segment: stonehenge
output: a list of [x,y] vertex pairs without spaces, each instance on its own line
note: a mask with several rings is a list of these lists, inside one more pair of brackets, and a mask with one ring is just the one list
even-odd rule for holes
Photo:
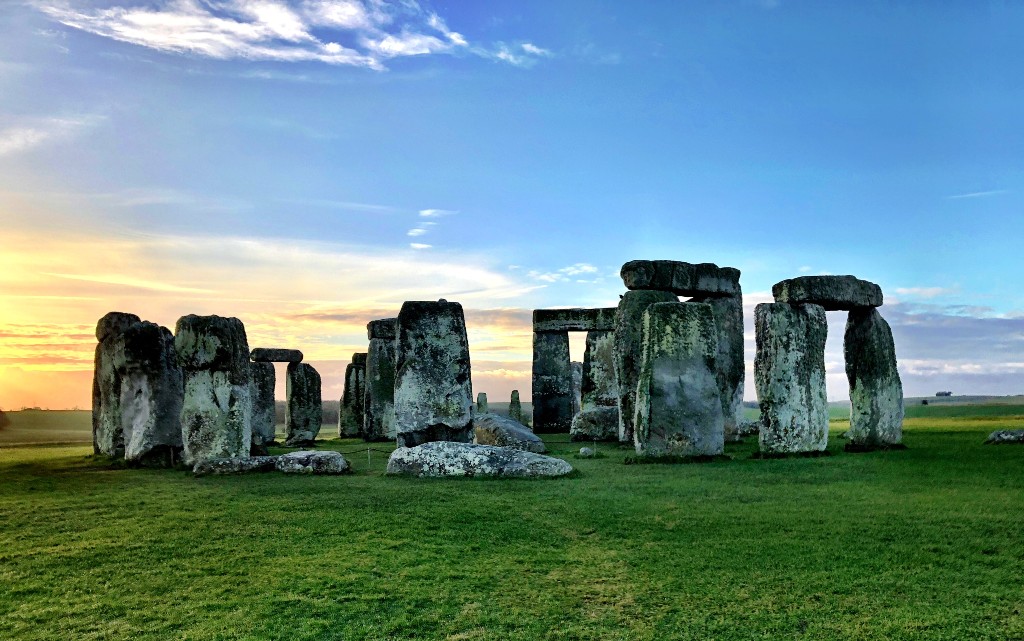
[[489,408],[487,394],[483,392],[479,392],[477,395],[477,413],[482,414],[487,413]]
[[512,390],[510,397],[509,412],[509,417],[521,424],[524,424],[522,412],[522,408],[519,391],[517,390]]
[[290,362],[287,367],[286,397],[287,395],[285,426],[286,436],[285,445],[291,447],[308,446],[313,444],[321,428],[322,412],[321,378],[317,370],[307,363],[297,362]]
[[370,321],[367,325],[367,332],[369,343],[366,365],[363,409],[364,413],[362,436],[366,441],[382,441],[396,438],[394,401],[397,328],[397,317]]
[[115,360],[120,335],[130,326],[141,321],[137,315],[120,312],[109,312],[97,322],[96,336],[99,341],[95,351],[93,385],[92,423],[94,453],[113,457],[124,456],[124,439],[121,409],[121,395],[122,379],[116,367]]
[[364,424],[365,382],[368,353],[354,353],[350,363],[346,366],[343,393],[339,403],[338,424],[338,434],[341,438],[358,436],[362,433]]
[[619,419],[618,408],[619,393],[615,372],[614,332],[606,330],[594,330],[587,333],[582,375],[580,411],[574,416],[570,429],[571,440],[617,440]]
[[250,362],[251,378],[250,382],[252,402],[252,411],[251,428],[252,434],[251,449],[254,454],[262,453],[268,445],[276,443],[276,411],[275,400],[276,372],[272,362]]
[[125,460],[131,462],[143,462],[170,466],[183,448],[182,432],[179,419],[184,399],[183,372],[177,361],[173,336],[167,328],[150,322],[143,321],[129,326],[118,338],[119,347],[115,359],[121,385],[120,408]]
[[850,389],[851,410],[850,429],[847,434],[847,449],[871,449],[897,446],[902,444],[902,423],[904,411],[902,385],[897,366],[894,343],[890,327],[874,307],[853,309],[849,312],[844,337],[844,351],[846,371]]

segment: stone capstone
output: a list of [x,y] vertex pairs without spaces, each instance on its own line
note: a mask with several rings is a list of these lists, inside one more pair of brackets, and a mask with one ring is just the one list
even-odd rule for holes
[[286,394],[287,398],[285,425],[286,437],[285,446],[292,447],[309,445],[314,442],[321,428],[322,414],[321,378],[317,370],[307,363],[293,363],[287,366]]
[[849,382],[851,405],[850,429],[847,434],[851,449],[883,448],[901,444],[904,410],[902,385],[897,366],[894,343],[890,327],[875,308],[860,308],[849,311],[844,340],[844,348],[846,371]]
[[760,407],[760,424],[759,441],[760,451],[765,454],[785,454],[824,451],[827,445],[829,417],[826,392],[824,354],[827,331],[825,309],[815,304],[768,303],[756,305],[755,312],[756,354],[755,363],[755,384]]
[[617,407],[598,406],[588,409],[584,409],[574,417],[570,431],[570,440],[575,441],[618,441],[619,416]]
[[879,307],[884,303],[881,289],[877,284],[862,280],[850,275],[836,276],[805,276],[781,281],[773,286],[772,292],[776,302],[798,304],[807,303],[821,305],[826,311],[849,310],[864,307]]
[[96,335],[99,341],[95,350],[92,404],[92,432],[94,453],[119,458],[124,455],[124,438],[122,422],[121,401],[122,379],[115,362],[119,348],[117,340],[125,329],[141,321],[137,315],[120,312],[109,312],[97,322]]
[[490,477],[523,478],[556,477],[571,473],[573,469],[569,463],[560,459],[512,448],[449,442],[431,442],[415,447],[400,447],[392,453],[387,466],[387,475],[406,475],[420,477]]
[[194,466],[193,471],[194,476],[227,475],[264,472],[270,472],[275,470],[278,457],[274,456],[253,456],[241,458],[218,458],[201,461]]
[[481,445],[489,445],[514,448],[537,453],[545,453],[547,449],[545,443],[531,431],[510,418],[495,414],[486,413],[476,415],[473,422],[474,428],[474,438],[473,443]]
[[555,433],[568,432],[573,418],[573,380],[569,349],[568,332],[533,332],[532,392],[533,416],[533,430],[538,433]]
[[349,463],[341,453],[333,451],[297,451],[278,456],[276,460],[276,469],[284,474],[338,475],[351,473],[351,467]]
[[470,356],[463,309],[459,303],[442,301],[409,301],[404,303],[398,317],[398,329],[394,399],[397,442],[400,447],[409,447],[432,441],[450,441],[467,442],[472,439],[472,420],[473,412]]
[[303,354],[300,350],[277,348],[254,348],[251,352],[250,357],[253,362],[273,362],[296,363],[303,361]]
[[[396,346],[394,338],[382,338],[370,336],[364,384],[365,385],[363,409],[364,415],[361,434],[365,441],[382,441],[396,438],[394,403]],[[373,321],[367,326],[373,328],[375,323],[394,328],[396,319],[385,319],[381,321]]]
[[614,329],[615,308],[568,308],[566,309],[539,309],[533,311],[533,332],[595,331],[610,331]]
[[1024,444],[1024,429],[1019,430],[998,430],[991,433],[984,443],[987,444]]
[[739,278],[741,273],[737,268],[721,267],[711,263],[693,264],[679,261],[665,260],[634,260],[624,264],[619,272],[628,290],[651,290],[668,291],[677,296],[740,296]]
[[365,385],[367,353],[355,353],[346,368],[342,398],[340,399],[338,421],[338,435],[343,438],[357,436],[362,433],[365,417],[366,383]]
[[258,450],[275,441],[276,437],[276,408],[275,399],[276,375],[274,364],[270,362],[254,362],[250,364],[251,379],[250,384],[252,403],[252,447]]
[[634,423],[634,404],[639,372],[642,344],[642,315],[651,304],[666,302],[678,302],[677,295],[667,291],[627,291],[620,300],[616,317],[616,326],[614,334],[614,361],[618,392],[619,425],[618,436],[620,442],[633,443]]
[[519,392],[518,390],[513,390],[510,397],[509,412],[509,417],[521,424],[525,424],[523,420],[522,409]]
[[129,326],[114,339],[117,344],[115,359],[121,382],[120,405],[125,461],[171,466],[183,446],[180,417],[184,398],[184,378],[174,347],[174,337],[168,329],[153,323],[143,321]]
[[635,401],[634,442],[637,454],[643,456],[717,456],[724,452],[724,422],[716,372],[718,344],[714,315],[709,304],[666,302],[650,305],[643,315],[643,349]]
[[477,393],[477,414],[484,414],[488,412],[488,401],[487,394],[483,392]]

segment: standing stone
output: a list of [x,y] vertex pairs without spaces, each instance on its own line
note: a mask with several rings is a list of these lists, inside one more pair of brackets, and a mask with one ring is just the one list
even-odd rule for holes
[[756,352],[755,365],[755,383],[761,411],[759,442],[761,452],[765,454],[782,454],[824,451],[827,445],[828,429],[828,410],[825,381],[824,351],[827,334],[826,310],[815,304],[767,303],[755,307]]
[[901,444],[904,410],[902,385],[897,366],[894,343],[890,327],[875,308],[860,308],[849,311],[844,340],[846,370],[850,387],[851,415],[847,449],[866,449],[890,447]]
[[310,364],[291,362],[287,368],[286,393],[287,397],[285,426],[286,434],[285,445],[291,447],[312,446],[321,428],[322,414],[321,376]]
[[174,337],[167,328],[148,322],[139,322],[128,327],[118,338],[117,368],[122,381],[120,404],[126,461],[172,466],[183,446],[180,418],[184,393],[183,372],[178,362],[174,347]]
[[479,392],[477,396],[477,414],[483,414],[488,413],[488,401],[487,394],[483,392]]
[[368,353],[354,353],[351,363],[347,365],[345,375],[343,393],[339,406],[338,425],[338,436],[344,438],[359,436],[363,430],[365,397],[366,393],[365,385],[366,367]]
[[522,413],[522,407],[520,399],[520,395],[518,390],[513,390],[511,393],[509,409],[509,417],[518,422],[525,425]]
[[626,292],[621,298],[616,316],[614,338],[615,373],[618,384],[618,404],[619,414],[618,437],[620,442],[633,443],[635,402],[642,347],[642,323],[643,313],[651,304],[665,302],[678,302],[677,296],[671,292],[655,290],[637,290]]
[[270,362],[250,362],[251,379],[252,417],[251,423],[252,429],[251,452],[262,453],[269,444],[275,443],[276,435],[276,405],[275,400],[276,374],[274,364]]
[[250,369],[249,350],[244,326],[239,319],[214,316],[186,315],[177,320],[174,342],[178,360],[184,371],[185,393],[181,416],[181,424],[185,462],[190,465],[214,458],[244,458],[250,453],[252,404],[250,393]]
[[612,331],[589,331],[586,338],[581,387],[581,408],[579,413],[574,417],[570,431],[571,440],[617,440],[619,419],[618,414],[618,388],[615,378],[614,335]]
[[124,440],[121,409],[121,376],[117,370],[115,360],[118,338],[130,326],[141,321],[137,315],[120,312],[109,312],[97,322],[96,335],[99,342],[95,351],[93,387],[92,421],[94,453],[115,457],[122,457],[124,453]]
[[473,412],[470,356],[463,309],[460,304],[443,300],[437,301],[408,301],[404,303],[398,317],[397,360],[394,405],[398,447],[412,447],[431,441],[452,441],[468,443],[473,437],[472,420]]
[[718,344],[714,315],[709,304],[667,302],[650,305],[643,315],[643,350],[635,403],[634,443],[637,454],[647,456],[711,456],[723,454],[724,446],[724,422],[716,372]]
[[533,333],[532,397],[533,411],[533,431],[537,433],[556,433],[569,431],[573,415],[573,381],[569,347],[568,332],[564,331]]
[[394,402],[397,324],[397,317],[371,321],[367,326],[369,342],[365,378],[364,405],[364,420],[361,434],[365,441],[382,441],[396,438]]
[[583,370],[583,363],[574,361],[571,362],[572,380],[572,413],[574,417],[580,412],[581,403]]
[[[743,421],[743,400],[745,375],[743,302],[741,293],[732,296],[724,297],[696,297],[687,302],[708,304],[711,308],[715,321],[717,331],[719,351],[716,360],[716,374],[723,411],[726,439],[732,441],[740,440],[739,427]],[[739,292],[739,284],[735,288]]]

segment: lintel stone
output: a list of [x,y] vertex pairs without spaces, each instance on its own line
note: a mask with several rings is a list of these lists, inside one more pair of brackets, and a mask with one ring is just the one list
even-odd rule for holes
[[693,264],[680,261],[666,260],[634,260],[624,264],[619,272],[628,290],[653,290],[668,291],[678,296],[692,297],[697,296],[735,296],[741,294],[739,283],[740,270],[729,267],[720,267],[712,263]]
[[595,331],[612,331],[615,327],[615,318],[616,308],[567,308],[563,309],[539,309],[533,311],[533,332]]
[[251,350],[250,357],[253,362],[274,362],[297,363],[302,362],[304,356],[300,350],[276,348],[255,348]]
[[824,276],[805,276],[781,281],[773,286],[772,292],[776,302],[795,304],[818,304],[827,311],[850,310],[861,308],[882,306],[883,302],[882,290],[877,284],[848,275],[837,276],[833,275]]

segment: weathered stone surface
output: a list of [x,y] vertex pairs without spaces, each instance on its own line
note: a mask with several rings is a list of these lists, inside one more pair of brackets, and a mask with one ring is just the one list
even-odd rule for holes
[[488,412],[488,401],[487,394],[483,392],[479,392],[477,395],[477,414],[484,414]]
[[653,290],[668,291],[678,296],[729,296],[740,295],[739,279],[741,274],[737,268],[721,267],[711,263],[693,264],[679,261],[665,260],[634,260],[624,264],[619,272],[628,290]]
[[563,476],[572,472],[573,468],[568,462],[556,458],[512,448],[449,442],[431,442],[415,447],[400,447],[393,452],[387,465],[387,475],[407,475],[421,477],[501,477],[526,478]]
[[888,324],[875,308],[861,308],[849,312],[844,339],[846,371],[850,387],[851,410],[850,427],[847,436],[852,447],[859,449],[894,446],[902,443],[902,425],[904,414],[903,391],[898,369],[892,332]]
[[[364,418],[361,434],[365,441],[382,441],[396,438],[394,402],[396,347],[395,339],[371,337],[369,344],[365,377],[364,406]],[[385,319],[393,328],[395,319]]]
[[513,420],[525,425],[522,413],[522,407],[518,390],[512,390],[510,398],[509,413],[509,417]]
[[121,312],[108,312],[97,322],[96,333],[97,340],[101,342],[112,336],[119,335],[130,326],[141,321],[141,318],[134,314]]
[[1024,444],[1024,429],[1020,430],[998,430],[991,433],[984,443],[987,444]]
[[723,410],[726,440],[733,440],[739,424],[742,420],[742,408],[745,374],[744,349],[744,327],[742,295],[738,293],[734,296],[726,297],[700,297],[692,299],[691,303],[703,302],[711,307],[717,331],[719,349],[716,359],[716,373]]
[[759,439],[760,452],[767,454],[781,454],[822,451],[826,450],[828,433],[828,410],[825,382],[824,351],[827,333],[825,310],[819,304],[793,305],[785,303],[758,304],[755,310],[756,349],[755,368],[755,382],[761,413]]
[[398,317],[397,359],[394,401],[397,441],[400,447],[410,447],[432,441],[447,441],[468,442],[472,439],[472,420],[473,412],[470,356],[463,309],[460,303],[442,301],[409,301],[404,303]]
[[240,458],[222,458],[210,459],[198,462],[193,469],[194,476],[221,475],[232,475],[236,474],[270,472],[275,470],[278,457],[274,456],[255,456]]
[[120,408],[126,461],[172,465],[183,447],[180,417],[184,394],[183,372],[178,363],[173,336],[168,329],[151,322],[139,322],[128,327],[115,340],[118,344],[115,358],[121,382]]
[[387,318],[370,321],[367,325],[367,332],[369,340],[378,339],[389,340],[393,341],[397,338],[398,332],[398,318]]
[[545,453],[547,449],[543,441],[531,431],[510,418],[494,414],[487,413],[475,415],[474,420],[474,444],[489,445],[514,448],[537,453]]
[[367,353],[355,353],[346,368],[342,398],[340,399],[338,423],[338,435],[343,438],[358,436],[362,433],[365,419],[365,408],[366,386],[365,382]]
[[287,399],[285,424],[286,436],[285,445],[291,447],[310,445],[314,442],[321,428],[322,412],[321,378],[317,370],[307,363],[289,363],[287,369],[286,392]]
[[184,462],[191,465],[214,458],[245,458],[250,452],[252,404],[250,393],[250,368],[249,351],[244,326],[237,318],[187,315],[177,321],[174,340],[178,361],[184,369],[185,393],[181,416]]
[[254,348],[251,352],[250,357],[253,362],[273,362],[296,363],[303,361],[303,354],[300,350],[279,348]]
[[539,309],[533,311],[533,331],[538,332],[594,331],[596,330],[609,331],[614,330],[614,321],[616,308],[567,308],[565,309]]
[[594,458],[596,455],[595,451],[591,448],[587,447],[581,447],[578,454],[579,458]]
[[250,384],[250,391],[252,402],[252,417],[251,421],[252,445],[257,450],[276,440],[276,413],[275,400],[276,372],[272,362],[252,362],[250,366],[251,379]]
[[883,295],[881,289],[877,284],[862,280],[850,275],[838,276],[829,275],[825,276],[805,276],[781,281],[773,286],[772,291],[776,302],[797,304],[808,303],[820,305],[827,311],[848,310],[863,307],[877,307],[883,305]]
[[644,456],[716,456],[724,452],[724,422],[716,372],[718,348],[717,331],[711,306],[700,303],[667,302],[650,305],[643,315],[643,350],[636,394],[634,443],[637,454]]
[[276,469],[284,474],[338,475],[351,473],[351,467],[349,463],[341,453],[333,451],[297,451],[278,456],[276,460]]
[[569,431],[573,415],[573,383],[567,332],[534,332],[533,338],[532,393],[533,415],[533,430],[538,433],[560,433]]
[[92,415],[93,445],[94,453],[121,458],[124,453],[124,441],[121,406],[121,395],[122,381],[115,362],[118,346],[117,340],[123,331],[141,320],[137,315],[120,312],[109,312],[97,322],[96,335],[99,341],[95,351],[94,364]]
[[598,406],[588,409],[584,409],[574,417],[570,431],[570,438],[574,441],[618,441],[619,417],[617,406],[613,407]]
[[574,361],[570,363],[572,375],[572,414],[574,417],[579,413],[581,405],[583,366],[582,362]]
[[603,407],[617,407],[618,399],[618,389],[615,376],[614,331],[592,331],[587,333],[582,373],[581,390],[581,412]]
[[619,426],[618,431],[619,442],[633,443],[635,395],[638,380],[642,346],[642,318],[644,312],[651,304],[665,302],[678,302],[677,295],[667,291],[628,291],[622,297],[619,304],[614,335],[614,362],[618,391]]

